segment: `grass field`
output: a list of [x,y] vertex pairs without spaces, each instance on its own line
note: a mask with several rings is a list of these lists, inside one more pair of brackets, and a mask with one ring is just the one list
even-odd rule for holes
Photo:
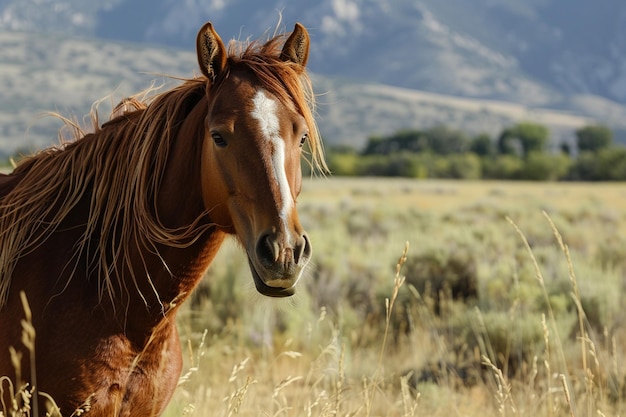
[[[184,306],[179,318],[180,333],[187,348],[186,372],[165,415],[260,416],[567,416],[624,415],[626,388],[624,288],[626,280],[626,185],[610,184],[424,181],[335,178],[306,181],[299,203],[300,218],[313,240],[314,264],[294,298],[277,302],[256,295],[244,256],[234,243],[226,244],[190,303]],[[410,243],[404,259],[405,241]]]
[[[409,180],[332,178],[307,180],[298,205],[301,221],[308,231],[314,248],[314,263],[300,283],[296,296],[283,300],[270,300],[256,293],[243,252],[232,240],[225,244],[198,289],[180,311],[178,323],[185,354],[185,370],[165,416],[451,416],[618,416],[626,413],[626,295],[626,186],[622,184],[425,181]],[[31,417],[30,408],[10,416]]]

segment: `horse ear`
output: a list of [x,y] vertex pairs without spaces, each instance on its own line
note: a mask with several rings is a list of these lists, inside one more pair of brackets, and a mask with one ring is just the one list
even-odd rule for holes
[[280,57],[283,61],[291,61],[304,67],[308,61],[310,39],[309,35],[305,27],[299,23],[296,23],[293,31],[285,43],[281,52]]
[[200,30],[197,36],[197,55],[200,68],[203,74],[213,83],[225,69],[227,61],[227,53],[223,42],[213,27],[212,22],[207,22]]

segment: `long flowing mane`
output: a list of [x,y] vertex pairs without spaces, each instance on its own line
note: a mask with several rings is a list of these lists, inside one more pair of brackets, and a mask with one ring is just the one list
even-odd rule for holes
[[[54,233],[81,201],[87,200],[89,208],[81,237],[76,245],[74,255],[66,267],[73,273],[80,258],[87,255],[89,268],[97,278],[100,298],[106,295],[113,300],[120,291],[128,291],[120,269],[124,265],[129,266],[136,288],[139,277],[134,276],[129,257],[131,245],[145,248],[158,255],[157,246],[182,247],[190,245],[210,227],[203,215],[190,224],[178,229],[169,229],[162,224],[156,211],[156,200],[171,149],[183,122],[206,95],[209,84],[206,78],[202,76],[184,81],[178,86],[144,101],[136,98],[126,99],[115,108],[108,123],[98,126],[97,110],[92,112],[93,133],[84,133],[75,125],[70,126],[75,132],[73,140],[65,145],[47,149],[22,161],[11,175],[17,184],[0,200],[0,309],[6,302],[13,273],[19,260],[33,251]],[[249,69],[262,85],[284,102],[291,102],[304,117],[309,127],[310,164],[322,170],[326,168],[320,138],[313,118],[314,102],[310,79],[301,69],[278,58],[283,34],[262,44],[253,42],[243,46],[233,42],[229,45],[228,70]],[[204,119],[197,120],[199,136],[195,146],[201,149],[204,132]],[[210,88],[217,88],[228,76],[228,72]]]

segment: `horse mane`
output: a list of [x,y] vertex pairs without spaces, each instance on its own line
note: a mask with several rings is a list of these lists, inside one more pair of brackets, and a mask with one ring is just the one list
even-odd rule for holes
[[230,42],[227,71],[223,78],[211,86],[204,76],[186,80],[174,88],[144,100],[140,94],[124,100],[114,109],[108,122],[99,127],[97,105],[91,110],[92,132],[88,134],[75,123],[61,117],[72,134],[71,141],[56,147],[51,147],[23,160],[10,176],[15,176],[17,184],[0,201],[0,309],[6,304],[13,272],[19,260],[39,247],[55,232],[80,201],[88,199],[89,211],[86,215],[85,230],[77,243],[68,266],[71,280],[81,257],[87,255],[88,268],[97,278],[100,301],[106,294],[113,302],[120,291],[129,292],[120,269],[127,265],[135,287],[144,301],[130,259],[131,246],[143,247],[159,257],[157,245],[183,248],[191,245],[211,226],[202,215],[190,224],[178,229],[169,229],[162,224],[156,211],[156,200],[170,150],[184,119],[203,98],[225,80],[230,72],[239,69],[249,69],[262,85],[284,103],[291,102],[305,119],[309,127],[310,164],[317,169],[326,170],[320,136],[313,118],[314,100],[311,82],[303,68],[278,59],[283,36],[279,35],[264,43],[251,42],[246,45]]
[[[198,236],[196,229],[199,220],[183,229],[171,231],[161,224],[155,211],[155,201],[171,145],[184,118],[204,95],[206,83],[201,80],[189,80],[174,89],[156,96],[151,102],[143,102],[134,97],[123,101],[114,109],[111,120],[101,126],[94,124],[93,133],[86,133],[76,124],[63,119],[74,136],[74,140],[57,147],[48,148],[22,161],[12,174],[20,178],[16,185],[0,202],[0,307],[7,301],[10,279],[18,260],[38,247],[55,232],[80,201],[89,199],[89,211],[86,217],[85,229],[74,250],[73,260],[77,263],[82,255],[90,253],[89,265],[96,271],[100,298],[106,293],[112,300],[118,289],[128,291],[121,279],[115,280],[111,276],[122,274],[116,269],[120,258],[130,267],[130,242],[134,241],[155,250],[156,243],[171,246],[183,246],[191,244]],[[91,114],[93,123],[98,121],[97,108]],[[73,275],[76,265],[68,265]]]

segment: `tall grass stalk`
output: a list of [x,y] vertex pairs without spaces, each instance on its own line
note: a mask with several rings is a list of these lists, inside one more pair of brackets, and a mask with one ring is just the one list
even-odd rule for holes
[[402,266],[406,263],[409,246],[408,240],[396,265],[394,280],[394,285],[391,298],[385,298],[385,309],[386,313],[385,320],[385,327],[381,347],[379,352],[377,364],[369,385],[365,383],[366,417],[369,417],[371,410],[371,403],[373,400],[375,392],[379,386],[381,377],[385,352],[390,329],[393,308],[400,289],[405,281],[405,277],[401,275]]
[[[20,291],[20,297],[25,315],[25,318],[21,320],[22,330],[22,342],[28,351],[29,352],[31,384],[34,390],[34,395],[37,396],[36,366],[35,343],[36,332],[32,323],[32,314],[26,295],[24,291]],[[32,405],[33,416],[39,416],[37,397]]]
[[[22,329],[21,341],[26,349],[29,356],[30,374],[31,383],[27,383],[22,380],[22,371],[21,366],[23,353],[12,346],[9,349],[10,360],[15,372],[15,379],[11,380],[8,376],[0,376],[0,398],[1,402],[0,417],[39,417],[39,398],[41,397],[47,400],[45,417],[60,417],[61,413],[53,398],[47,394],[37,390],[35,344],[36,332],[32,322],[32,312],[26,294],[20,290],[20,298],[25,317],[20,321]],[[77,417],[89,410],[90,404],[85,404],[73,412],[70,417]],[[6,383],[10,404],[4,403],[4,389]]]
[[[520,237],[531,259],[535,273],[535,277],[540,285],[547,309],[551,325],[556,330],[557,324],[554,312],[551,305],[550,298],[545,282],[543,274],[533,250],[526,236],[512,219],[507,216],[506,219],[514,228]],[[568,370],[566,357],[561,338],[557,330],[555,333],[556,346],[560,361],[559,366],[560,377],[563,385],[566,389],[567,394],[567,400],[574,415],[577,415],[575,399],[572,398],[572,385],[571,376]],[[567,259],[569,265],[571,265],[571,259]],[[552,231],[558,232],[554,226]],[[544,211],[544,216],[549,217]],[[554,225],[550,220],[552,227]],[[572,266],[569,270],[573,270]]]
[[[580,346],[582,365],[585,380],[587,415],[591,415],[598,410],[594,401],[595,395],[594,391],[596,386],[594,379],[595,375],[590,366],[588,355],[593,359],[596,371],[601,372],[601,368],[596,347],[598,343],[593,341],[593,336],[587,331],[588,321],[583,306],[577,279],[574,268],[569,247],[564,241],[561,234],[551,218],[544,210],[543,215],[547,220],[559,245],[567,260],[569,278],[572,286],[572,292],[571,296],[576,307]],[[599,397],[603,398],[605,394],[600,384],[600,390]],[[575,403],[570,411],[576,416]]]
[[[540,285],[546,304],[551,326],[548,326],[544,318],[542,322],[545,346],[545,358],[544,363],[548,376],[547,380],[548,386],[547,398],[549,415],[554,415],[557,409],[552,396],[553,388],[550,382],[550,375],[556,371],[570,416],[579,416],[582,411],[578,409],[579,405],[584,407],[584,415],[592,415],[601,412],[598,408],[598,400],[608,396],[601,378],[603,372],[600,355],[602,354],[597,348],[598,344],[593,339],[593,334],[588,331],[589,325],[583,304],[570,250],[551,217],[544,210],[542,213],[549,225],[561,251],[564,254],[568,270],[568,275],[572,290],[570,294],[576,312],[577,330],[577,339],[579,343],[581,367],[584,391],[583,404],[578,404],[572,377],[569,371],[572,364],[567,362],[562,342],[559,333],[555,330],[554,335],[559,362],[558,369],[554,369],[551,362],[550,345],[550,334],[549,327],[556,329],[556,320],[542,272],[533,250],[525,235],[517,225],[509,218],[506,218],[521,238],[534,266],[536,278]],[[618,374],[615,358],[612,366],[614,375]],[[606,379],[611,384],[611,374]],[[607,330],[604,337],[609,338]],[[608,348],[609,353],[616,350]],[[619,390],[619,381],[615,384]]]
[[511,384],[509,383],[502,370],[489,359],[489,357],[482,355],[482,364],[486,366],[493,371],[497,387],[496,398],[498,405],[499,414],[503,417],[507,416],[507,409],[510,409],[514,416],[518,414],[518,410],[513,399],[511,394],[512,390]]

